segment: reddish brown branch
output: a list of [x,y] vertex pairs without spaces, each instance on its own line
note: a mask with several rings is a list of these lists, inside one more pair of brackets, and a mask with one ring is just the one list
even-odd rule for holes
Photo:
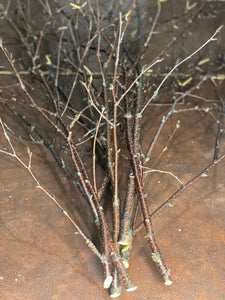
[[220,118],[218,122],[218,127],[216,139],[214,152],[213,161],[217,161],[219,152],[220,143],[221,137],[223,130],[222,128],[225,114],[225,101],[224,99],[220,99],[221,105],[222,107],[221,114]]
[[138,191],[140,204],[141,204],[142,211],[144,219],[144,223],[146,231],[146,238],[148,241],[150,245],[152,253],[152,258],[160,272],[166,285],[170,285],[172,283],[169,270],[166,266],[161,254],[158,246],[156,242],[149,212],[146,199],[144,195],[143,180],[141,176],[140,168],[138,162],[136,154],[135,156],[133,141],[132,142],[131,123],[131,118],[127,118],[127,140],[129,148],[130,154],[131,159],[134,173]]
[[[225,154],[218,159],[209,165],[204,169],[197,175],[190,180],[179,188],[173,195],[159,206],[150,216],[151,219],[155,217],[156,215],[160,213],[174,201],[181,193],[185,191],[195,183],[202,178],[205,178],[210,171],[221,162],[225,158]],[[135,227],[133,231],[133,235],[134,235],[144,227],[144,221],[137,226]]]

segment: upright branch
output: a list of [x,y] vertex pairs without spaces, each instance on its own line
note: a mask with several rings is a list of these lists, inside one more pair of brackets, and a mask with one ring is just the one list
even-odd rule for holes
[[141,175],[140,166],[139,166],[137,157],[135,154],[134,149],[134,145],[132,140],[131,119],[132,118],[127,118],[127,140],[129,148],[130,156],[132,163],[135,179],[138,191],[139,199],[141,205],[143,217],[144,217],[144,221],[146,232],[146,238],[148,241],[150,245],[152,253],[152,258],[154,262],[159,270],[163,278],[165,284],[168,285],[172,284],[172,282],[170,276],[170,272],[168,268],[166,266],[161,254],[155,238],[151,220],[147,203],[144,193],[143,181],[143,177]]
[[[123,1],[113,1],[104,12],[100,0],[93,1],[89,0],[83,3],[76,1],[70,3],[71,14],[63,7],[52,13],[54,5],[48,1],[39,1],[41,6],[48,15],[41,30],[35,47],[35,37],[32,43],[10,18],[7,9],[4,15],[19,37],[31,60],[32,76],[39,81],[46,97],[43,101],[35,96],[27,81],[23,79],[15,66],[13,58],[0,41],[0,47],[14,74],[25,97],[21,101],[16,99],[14,104],[22,107],[24,111],[15,111],[21,121],[24,115],[30,115],[23,120],[29,128],[33,127],[32,119],[40,118],[45,125],[41,128],[32,129],[34,136],[38,136],[70,179],[77,184],[93,216],[93,225],[99,238],[99,245],[95,245],[86,235],[60,203],[41,185],[31,167],[31,152],[28,148],[29,160],[27,164],[18,156],[9,136],[7,127],[0,118],[0,124],[11,151],[0,149],[0,153],[13,157],[26,169],[37,185],[58,207],[81,235],[90,249],[101,261],[104,271],[104,289],[109,288],[109,295],[114,298],[120,296],[122,284],[128,292],[138,288],[133,283],[128,272],[129,260],[136,233],[143,227],[146,232],[145,237],[150,245],[151,256],[166,285],[172,284],[169,270],[161,254],[152,225],[152,219],[193,184],[202,178],[225,158],[225,154],[218,158],[225,114],[225,101],[220,99],[222,109],[219,121],[212,163],[191,179],[183,184],[179,178],[169,171],[164,171],[153,168],[162,158],[181,124],[178,120],[170,136],[165,142],[161,151],[153,162],[153,152],[166,125],[172,114],[196,110],[192,107],[187,107],[184,98],[201,86],[209,76],[203,75],[197,83],[181,93],[174,92],[171,103],[166,104],[168,108],[155,131],[146,152],[142,154],[142,115],[148,112],[152,116],[151,105],[156,105],[160,108],[166,106],[157,101],[161,91],[166,82],[181,65],[190,60],[215,38],[222,26],[217,29],[208,40],[189,55],[176,63],[167,74],[161,74],[162,78],[157,84],[147,77],[155,66],[163,60],[167,51],[180,39],[203,9],[208,1],[204,1],[178,34],[152,59],[144,64],[142,58],[148,59],[147,52],[151,45],[152,38],[162,11],[162,0],[156,0],[157,9],[142,46],[141,40],[134,43],[136,58],[125,44],[133,43],[129,36],[129,25],[133,26],[132,20],[136,18],[138,38],[142,35],[140,1],[132,0],[131,9],[124,14]],[[161,172],[169,174],[179,181],[182,186],[151,214],[151,199],[147,199],[144,184],[146,173]],[[57,43],[56,56],[54,65],[48,62],[52,67],[44,71],[38,63],[42,62],[42,53],[45,40],[48,36],[48,28],[57,23],[59,15],[61,24],[54,33]],[[27,32],[28,37],[31,32],[29,23],[30,14],[21,13]],[[70,76],[68,80],[69,88],[61,83],[61,77],[68,72]],[[104,174],[99,186],[97,163],[101,165]],[[111,196],[112,211],[106,213],[107,201]],[[119,182],[124,172],[126,179],[125,186]],[[124,167],[120,168],[123,157],[127,159]],[[6,106],[13,110],[9,99]],[[111,11],[119,6],[119,13]],[[136,226],[138,217],[142,222]],[[125,193],[121,192],[120,187],[125,188]],[[53,76],[53,83],[48,79]],[[85,133],[80,133],[81,126]],[[180,105],[183,109],[176,109]],[[151,161],[151,168],[147,165]],[[85,157],[82,153],[85,148]],[[96,61],[91,58],[96,56]]]
[[221,98],[220,97],[221,107],[221,114],[220,118],[217,123],[218,123],[218,127],[216,139],[215,144],[214,154],[213,158],[213,162],[217,161],[218,159],[219,150],[220,146],[221,137],[223,130],[223,122],[225,114],[225,100]]
[[[84,163],[82,159],[72,138],[72,132],[69,127],[62,129],[49,117],[49,112],[45,109],[39,107],[25,86],[18,72],[15,67],[12,59],[3,46],[1,44],[1,48],[11,66],[14,71],[17,78],[20,84],[22,90],[32,105],[51,126],[56,129],[68,146],[68,150],[70,151],[72,161],[76,171],[82,193],[84,193],[94,216],[96,226],[101,234],[101,239],[104,251],[101,255],[101,261],[104,267],[105,279],[103,285],[105,289],[109,288],[112,282],[111,267],[112,263],[113,263],[120,277],[125,288],[129,291],[136,289],[136,286],[132,284],[130,277],[126,270],[124,266],[120,255],[119,255],[117,246],[114,246],[114,242],[109,231],[107,223],[105,217],[104,210],[99,201],[98,194],[90,180]],[[94,249],[95,249],[94,245],[88,240],[87,244],[91,250],[97,253]],[[101,114],[103,117],[103,112]],[[3,151],[0,152],[4,153]]]
[[120,54],[120,48],[122,40],[122,14],[120,11],[119,15],[118,36],[118,43],[116,53],[116,57],[114,71],[112,86],[113,108],[113,133],[114,155],[114,182],[113,203],[114,227],[113,235],[114,239],[114,242],[117,243],[118,237],[119,235],[120,221],[119,217],[120,213],[120,203],[118,193],[118,156],[119,152],[117,138],[117,113],[118,109],[117,102],[116,83],[118,74],[118,69]]

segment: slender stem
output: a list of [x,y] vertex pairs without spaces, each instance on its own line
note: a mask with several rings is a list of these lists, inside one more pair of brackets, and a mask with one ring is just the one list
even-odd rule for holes
[[35,52],[32,61],[33,59],[33,70],[37,70],[36,61],[39,57],[39,52],[40,48],[44,35],[45,32],[49,24],[51,24],[51,21],[54,15],[58,14],[63,10],[61,9],[60,9],[58,10],[53,14],[49,16],[40,33],[40,36],[37,43],[36,50]]
[[[145,156],[145,160],[148,161],[149,159],[153,149],[161,132],[166,123],[170,116],[174,113],[175,109],[176,106],[183,97],[187,95],[194,90],[200,87],[200,86],[206,79],[207,78],[203,77],[202,80],[188,91],[181,95],[177,98],[174,98],[174,101],[170,109],[166,115],[162,117],[162,119],[158,128],[157,129],[155,134],[149,146]],[[143,109],[142,110],[143,112]]]
[[[103,210],[100,204],[96,194],[88,178],[86,170],[74,144],[72,142],[71,138],[72,132],[69,132],[68,139],[65,134],[65,133],[54,124],[52,120],[50,120],[46,114],[38,107],[33,99],[25,87],[11,59],[8,54],[5,50],[1,44],[2,50],[12,67],[20,83],[21,88],[34,106],[54,128],[56,128],[59,133],[65,138],[68,144],[71,153],[72,159],[82,186],[89,201],[90,206],[95,217],[96,225],[100,222],[103,242],[105,259],[103,264],[104,266],[105,278],[104,287],[108,288],[111,283],[110,259],[109,258],[109,249],[107,233],[107,227],[105,219]],[[79,163],[82,167],[80,169]]]
[[[207,175],[211,170],[225,159],[225,154],[223,154],[220,158],[210,164],[197,175],[184,184],[172,195],[165,201],[150,215],[149,215],[151,219],[155,217],[156,215],[160,213],[174,201],[181,193],[185,191],[195,183],[201,179],[207,177]],[[145,225],[144,222],[141,222],[140,224],[135,227],[132,234],[134,235],[141,230],[144,226]]]
[[96,158],[96,153],[95,155],[96,149],[96,142],[98,134],[99,128],[102,118],[103,113],[105,109],[103,107],[102,112],[102,114],[101,114],[96,127],[96,132],[94,137],[93,146],[93,164],[92,162],[93,166],[93,178],[94,190],[97,196],[97,193],[98,195],[96,180],[96,164],[95,166]]
[[113,134],[114,156],[114,185],[113,204],[114,226],[113,237],[116,244],[119,236],[120,221],[119,217],[120,213],[120,206],[118,194],[118,153],[117,128],[117,108],[116,101],[117,103],[115,87],[117,76],[118,70],[118,66],[120,54],[120,47],[122,39],[121,35],[122,33],[122,14],[120,11],[119,16],[119,23],[118,42],[115,66],[114,70],[113,85],[112,91],[113,103]]
[[160,272],[163,278],[165,284],[168,285],[172,284],[172,283],[169,270],[166,266],[161,254],[155,238],[150,216],[146,200],[144,194],[143,182],[142,178],[140,174],[140,168],[139,168],[137,159],[134,151],[134,147],[132,141],[131,126],[131,122],[130,118],[127,118],[127,132],[129,149],[133,167],[136,182],[139,195],[139,198],[141,206],[144,219],[144,223],[146,231],[146,238],[148,241],[150,245],[152,253],[152,258]]
[[225,101],[224,99],[220,99],[221,104],[222,108],[220,119],[218,122],[218,129],[216,138],[214,154],[213,159],[213,161],[216,161],[218,158],[219,149],[220,145],[221,136],[223,131],[222,127],[225,114]]
[[4,125],[1,118],[0,119],[0,123],[4,133],[6,139],[9,144],[12,151],[11,153],[7,151],[0,149],[0,153],[10,156],[16,159],[22,166],[22,167],[26,169],[35,182],[38,188],[44,192],[57,206],[63,213],[66,217],[73,225],[85,241],[88,246],[97,257],[101,260],[102,256],[99,252],[96,247],[86,236],[77,224],[72,218],[70,215],[57,200],[54,195],[51,195],[40,183],[36,176],[33,172],[31,168],[31,162],[32,152],[28,151],[29,159],[28,165],[25,164],[22,159],[18,156],[12,143],[7,133]]
[[179,100],[179,98],[175,99],[173,104],[171,108],[165,117],[164,115],[159,126],[157,129],[157,130],[151,143],[147,151],[145,156],[145,160],[148,161],[151,155],[153,148],[155,145],[158,138],[160,134],[162,129],[170,116],[174,111],[175,107]]
[[170,135],[168,140],[166,144],[162,150],[159,154],[157,158],[155,160],[151,165],[151,168],[155,167],[154,166],[159,160],[162,156],[164,152],[168,149],[168,146],[171,141],[173,138],[175,134],[178,129],[179,127],[180,129],[180,120],[178,120],[175,127],[173,131]]
[[[72,144],[71,137],[72,133],[70,131],[68,138],[68,145],[69,145],[73,161],[77,171],[77,174],[88,198],[93,211],[97,210],[98,218],[102,235],[104,251],[105,258],[104,265],[105,279],[104,284],[104,288],[108,288],[110,286],[112,279],[110,267],[109,250],[108,239],[107,230],[107,226],[105,218],[103,209],[99,202],[97,195],[94,191],[94,188],[91,186],[90,181],[88,178],[85,170],[83,165],[82,163],[82,168],[80,172],[80,170],[77,159],[79,159],[81,164],[81,161],[75,147]],[[84,178],[82,173],[84,173]]]
[[215,36],[220,32],[223,27],[223,25],[217,28],[217,29],[210,38],[193,52],[189,55],[187,56],[182,60],[176,64],[174,66],[169,72],[163,79],[158,86],[153,95],[146,103],[144,107],[141,112],[142,114],[150,102],[158,96],[159,91],[165,82],[170,76],[174,71],[176,69],[182,64],[191,58],[201,50],[209,43],[212,41],[214,41]]
[[143,48],[139,53],[135,61],[129,71],[128,76],[129,77],[131,76],[134,70],[139,63],[144,54],[146,53],[149,48],[150,44],[150,41],[155,27],[158,19],[161,12],[161,5],[159,1],[158,0],[157,11],[152,25],[148,36],[144,44],[144,46]]

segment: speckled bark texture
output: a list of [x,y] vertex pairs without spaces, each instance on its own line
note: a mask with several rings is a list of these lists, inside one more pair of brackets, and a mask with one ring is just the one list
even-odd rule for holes
[[[104,274],[102,264],[90,250],[63,213],[57,207],[36,185],[29,174],[15,159],[0,153],[0,300],[102,300],[109,299],[108,291],[103,289]],[[143,229],[134,236],[129,263],[129,273],[138,289],[129,293],[122,287],[121,300],[163,300],[182,299],[187,300],[225,299],[225,208],[225,185],[224,180],[225,161],[223,161],[181,194],[167,207],[152,219],[153,227],[161,253],[171,273],[173,284],[169,286],[164,285],[153,262],[157,257],[156,253],[152,255]],[[208,77],[198,90],[193,91],[194,96],[185,97],[185,106],[181,103],[176,108],[178,112],[170,116],[152,152],[148,167],[152,164],[164,148],[175,127],[179,126],[169,144],[153,167],[155,171],[148,172],[144,181],[144,194],[151,214],[178,189],[212,163],[221,110],[219,99],[225,100],[225,81],[222,76],[225,70],[225,31],[223,27],[217,39],[177,70],[174,77],[170,77],[160,92],[158,103],[152,103],[143,113],[140,137],[142,153],[146,152],[162,119],[167,113],[174,94],[178,96],[197,84],[206,75]],[[54,194],[59,203],[66,209],[88,237],[99,247],[99,239],[91,210],[77,187],[66,178],[61,168],[57,165],[48,149],[42,143],[34,143],[30,137],[31,132],[26,123],[13,111],[23,114],[23,105],[17,107],[14,98],[22,102],[24,96],[18,85],[16,78],[3,72],[10,69],[2,52],[0,58],[0,117],[7,126],[8,133],[19,157],[28,162],[28,146],[32,154],[32,170],[40,182],[50,194]],[[149,77],[149,86],[157,87],[163,77],[176,63],[177,59],[182,60],[207,40],[220,25],[225,25],[225,1],[209,1],[201,13],[184,35],[169,51],[166,59]],[[144,58],[143,65],[154,58],[178,32],[204,1],[191,1],[169,0],[162,3],[162,11],[153,35],[151,46]],[[3,17],[0,21],[0,34],[5,46],[14,57],[16,67],[22,71],[28,70],[31,62],[17,35],[8,22]],[[141,13],[141,42],[145,39],[156,12],[155,1],[138,1]],[[120,197],[124,199],[126,191],[128,162],[125,156],[119,158],[119,183]],[[22,76],[28,85],[33,87],[32,94],[44,104],[46,95],[40,82],[29,73]],[[90,141],[79,148],[88,171],[92,173],[92,145]],[[46,53],[57,56],[57,43],[50,30],[49,43],[46,43]],[[39,129],[45,128],[46,122],[41,120],[37,114],[31,115],[32,110],[26,110],[26,120],[31,119]],[[112,207],[106,196],[103,204],[105,214],[111,230],[112,224]],[[82,97],[84,92],[79,84],[72,100],[79,108],[83,107]],[[104,172],[103,163],[99,158],[96,162],[97,186],[102,182]],[[36,10],[37,16],[42,14],[40,1],[17,1],[23,5],[30,3],[31,11]],[[137,45],[128,39],[125,46],[135,58]],[[1,128],[0,133],[0,149],[10,150]],[[222,132],[218,157],[225,153],[225,138]],[[117,6],[117,1],[99,1],[106,12],[110,4]],[[32,28],[38,31],[43,25],[41,17],[39,24],[34,17]],[[62,76],[59,82],[65,86],[71,84],[71,78]],[[127,34],[135,34],[136,23],[131,23]],[[88,63],[95,65],[97,60],[91,51]],[[131,1],[124,0],[124,10],[128,12]],[[83,128],[77,126],[76,137],[83,135]],[[57,0],[49,3],[53,5],[72,2]],[[144,220],[140,209],[137,218],[137,224]],[[63,25],[58,17],[54,28]],[[11,7],[12,18],[16,18],[16,11]],[[44,136],[48,138],[52,133],[43,131]],[[68,14],[72,11],[65,7],[64,12]],[[108,18],[114,18],[112,9]],[[1,1],[5,7],[8,1]],[[146,91],[151,95],[152,90]],[[191,77],[190,81],[184,84]]]

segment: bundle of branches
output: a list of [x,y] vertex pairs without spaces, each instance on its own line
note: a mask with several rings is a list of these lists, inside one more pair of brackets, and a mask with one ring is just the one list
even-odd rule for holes
[[[87,237],[67,210],[42,186],[31,169],[31,150],[28,151],[30,159],[27,165],[19,158],[10,139],[7,126],[1,121],[2,129],[12,151],[1,150],[1,153],[13,156],[27,169],[37,184],[59,207],[85,240],[89,248],[101,261],[104,271],[104,288],[109,288],[111,297],[119,297],[122,284],[128,292],[137,289],[128,274],[129,260],[134,236],[143,226],[146,232],[145,236],[150,248],[152,258],[166,285],[172,284],[169,270],[161,254],[152,225],[152,218],[172,201],[181,192],[206,174],[225,157],[218,158],[218,153],[224,110],[224,103],[221,99],[222,111],[213,162],[199,174],[181,187],[151,215],[149,207],[152,201],[145,196],[144,181],[147,173],[153,171],[153,167],[163,154],[179,127],[178,121],[165,146],[153,162],[152,152],[167,121],[172,114],[179,111],[178,106],[182,103],[184,111],[189,109],[183,99],[201,86],[209,76],[202,76],[190,89],[180,93],[173,93],[166,112],[159,125],[148,148],[143,151],[141,145],[141,120],[151,103],[163,107],[159,100],[159,93],[176,69],[191,58],[215,38],[220,31],[220,27],[200,46],[182,60],[178,62],[162,77],[155,76],[152,84],[148,75],[154,74],[154,70],[161,62],[163,70],[163,62],[165,55],[182,35],[191,25],[190,19],[179,33],[150,61],[146,58],[162,7],[162,0],[158,0],[154,6],[155,14],[147,33],[142,34],[141,5],[134,0],[126,3],[114,1],[105,4],[89,0],[85,2],[55,1],[54,5],[46,1],[39,1],[41,12],[48,16],[41,30],[32,27],[32,13],[18,0],[18,19],[16,23],[10,15],[10,0],[8,7],[3,10],[5,18],[17,33],[25,49],[29,71],[21,71],[1,41],[1,50],[19,84],[16,98],[4,98],[4,105],[15,112],[30,128],[33,142],[41,141],[49,150],[68,178],[78,186],[93,215],[93,222],[100,239],[100,245],[96,245]],[[29,74],[35,81],[39,80],[44,98],[38,96],[39,92],[22,77]],[[195,9],[195,13],[187,16],[193,21],[205,7],[207,1]],[[209,103],[204,107],[194,106],[190,110],[201,110],[207,112],[216,108]],[[126,192],[121,191],[120,178],[122,173],[127,175]],[[106,215],[105,203],[110,201],[111,211]],[[126,167],[120,170],[120,160],[126,160]],[[101,177],[97,175],[96,168],[100,165],[102,169]],[[92,170],[87,169],[86,160],[91,160]],[[192,77],[188,76],[183,84],[184,87],[191,81]],[[90,148],[88,156],[84,154],[83,147]],[[137,226],[137,218],[142,222]],[[138,39],[131,39],[136,35]]]

